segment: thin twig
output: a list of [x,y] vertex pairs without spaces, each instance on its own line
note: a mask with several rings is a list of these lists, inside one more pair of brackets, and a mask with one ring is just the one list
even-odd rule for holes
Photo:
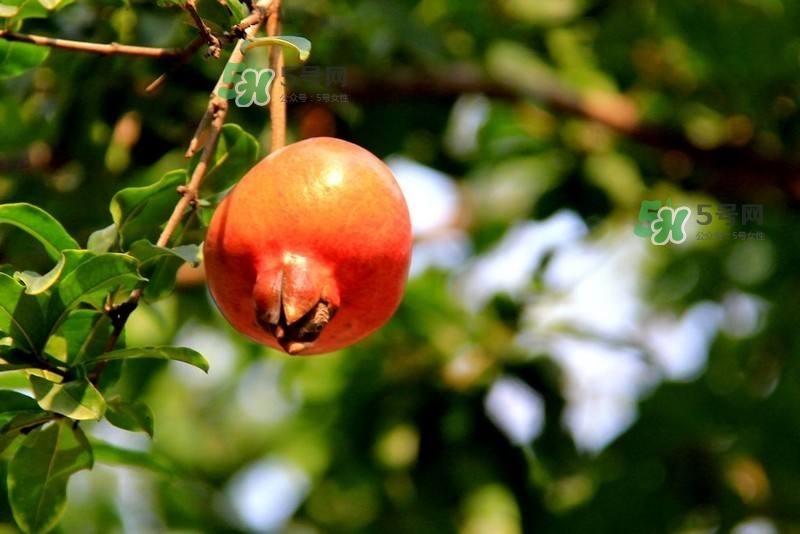
[[[131,294],[127,300],[115,306],[111,301],[110,295],[104,309],[105,313],[109,316],[112,327],[112,331],[107,340],[104,348],[104,352],[109,352],[113,350],[122,334],[125,325],[131,313],[135,310],[142,295],[142,289],[135,289]],[[90,382],[96,384],[108,364],[108,359],[97,363],[88,375]]]
[[212,117],[201,157],[193,172],[188,184],[180,189],[181,196],[156,243],[157,246],[167,246],[171,237],[181,220],[186,209],[196,205],[199,188],[212,157],[228,111],[228,101],[215,95],[211,99]]
[[[212,158],[227,115],[228,107],[228,101],[218,95],[219,89],[227,85],[220,76],[211,95],[208,107],[190,143],[190,148],[187,152],[187,157],[191,157],[196,153],[199,139],[204,138],[201,158],[195,167],[188,184],[179,189],[181,197],[175,206],[157,241],[156,246],[167,246],[172,235],[179,225],[184,213],[188,208],[196,205],[199,189]],[[231,56],[231,61],[238,62],[243,61],[244,56],[241,50],[243,41],[239,41]],[[138,289],[132,292],[128,300],[138,301],[141,296],[142,290]],[[248,34],[253,34],[258,30],[258,25],[252,25],[246,30]]]
[[[271,126],[271,142],[270,153],[284,147],[286,140],[286,108],[285,89],[284,85],[276,80],[272,85],[269,106]],[[269,6],[267,22],[267,33],[270,38],[281,34],[281,21],[280,16],[281,0],[273,0]],[[284,63],[283,46],[273,45],[270,49],[269,59],[270,67],[275,73],[276,78],[280,77],[283,71]]]
[[197,9],[196,0],[187,0],[184,7],[188,11],[201,34],[201,35],[209,45],[208,54],[210,57],[219,58],[221,53],[221,47],[220,40],[213,34],[200,15]]
[[[0,38],[9,41],[26,43],[66,50],[94,53],[104,55],[127,55],[152,58],[178,58],[186,54],[186,48],[163,48],[127,45],[116,43],[100,44],[27,34],[4,30],[0,30]],[[193,46],[192,42],[189,47]]]
[[[227,111],[227,100],[218,96],[220,88],[228,87],[230,83],[223,80],[224,73],[220,75],[212,93],[212,95],[205,113],[200,122],[191,140],[185,156],[187,159],[192,157],[196,154],[197,150],[206,138],[208,131],[208,127],[212,120],[216,111],[221,106],[220,102],[224,102],[225,108]],[[244,41],[240,39],[231,55],[229,62],[238,63],[244,61],[244,55],[241,49],[243,45]],[[206,142],[203,146],[207,146]]]
[[243,38],[245,35],[245,31],[252,26],[261,24],[264,19],[264,15],[259,11],[255,11],[243,19],[237,24],[231,28],[231,33],[238,38]]
[[[188,184],[179,188],[180,198],[155,244],[160,247],[166,247],[188,208],[196,206],[199,189],[212,157],[227,114],[228,105],[227,101],[214,95],[211,100],[213,109],[211,122],[201,158],[194,170]],[[127,300],[116,306],[107,305],[105,311],[111,319],[112,331],[105,348],[107,352],[113,350],[120,337],[127,320],[136,308],[143,294],[143,288],[136,288],[130,294]],[[102,361],[89,374],[90,381],[97,383],[106,366],[106,362]]]
[[[231,83],[223,80],[224,73],[219,77],[215,86],[212,92],[212,96],[206,111],[198,126],[190,142],[185,155],[187,159],[193,157],[203,142],[209,125],[213,117],[215,109],[219,108],[219,101],[225,100],[218,96],[220,88],[230,87]],[[242,48],[244,44],[244,40],[239,40],[236,45],[229,59],[229,63],[239,63],[243,62],[245,57]],[[245,31],[247,37],[253,36],[258,30],[260,24],[250,24]],[[266,11],[257,7],[253,14],[260,14],[260,19],[262,23],[266,16]],[[227,110],[227,101],[225,101],[226,108]]]
[[[207,109],[190,143],[187,158],[192,156],[197,152],[202,140],[202,154],[192,173],[188,184],[179,188],[180,197],[156,242],[156,246],[167,247],[172,237],[188,209],[196,207],[199,189],[211,161],[227,115],[228,101],[218,95],[219,88],[229,85],[223,81],[221,74],[211,95]],[[113,350],[131,313],[136,309],[143,294],[143,288],[137,288],[130,293],[127,300],[116,306],[107,305],[106,312],[112,320],[113,329],[106,346],[107,351]],[[89,374],[90,380],[97,383],[106,365],[101,362]],[[231,61],[240,62],[244,59],[241,49],[244,41],[240,40],[231,55]],[[245,31],[246,36],[253,36],[258,30],[259,24],[250,24]],[[265,19],[266,11],[258,8],[253,11],[261,14],[261,21]]]
[[[208,126],[212,118],[211,107],[210,103],[208,107],[196,129],[195,133],[189,143],[188,149],[185,154],[185,158],[188,159],[194,156],[201,145],[205,141],[205,137],[208,129]],[[218,82],[215,88],[214,93],[216,94],[217,90],[220,85]]]

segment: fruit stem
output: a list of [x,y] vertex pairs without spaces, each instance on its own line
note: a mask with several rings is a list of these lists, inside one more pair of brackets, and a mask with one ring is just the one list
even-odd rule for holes
[[[274,152],[285,145],[286,139],[286,107],[285,88],[282,82],[272,83],[269,107],[271,126],[271,143],[270,152]],[[267,16],[267,35],[272,38],[281,34],[281,21],[280,16],[281,0],[272,0],[269,6]],[[283,47],[278,45],[271,45],[269,59],[270,67],[275,73],[276,79],[282,77],[284,65],[284,54]]]

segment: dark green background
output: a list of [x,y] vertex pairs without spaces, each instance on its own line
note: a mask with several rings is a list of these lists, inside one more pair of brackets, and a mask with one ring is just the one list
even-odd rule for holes
[[[480,1],[284,1],[285,34],[306,36],[314,43],[309,66],[346,66],[348,103],[289,105],[289,138],[324,133],[354,141],[382,157],[400,154],[448,174],[461,196],[459,212],[448,231],[463,233],[472,245],[469,260],[413,276],[401,308],[390,324],[359,346],[323,358],[292,358],[252,345],[223,323],[201,285],[183,284],[173,297],[137,311],[129,324],[127,344],[186,344],[204,352],[213,365],[209,376],[177,365],[129,364],[128,386],[150,403],[156,420],[154,441],[98,426],[96,436],[149,451],[170,466],[171,474],[99,465],[73,478],[62,532],[246,532],[227,500],[233,476],[262,459],[287,463],[306,474],[309,490],[285,527],[286,532],[516,533],[521,532],[728,532],[749,521],[782,532],[800,531],[800,392],[798,381],[798,252],[800,3],[788,0]],[[183,155],[230,49],[219,61],[198,56],[171,72],[165,87],[150,95],[143,90],[170,62],[52,50],[44,64],[0,83],[0,202],[32,202],[56,216],[80,243],[111,221],[106,207],[116,190],[155,182],[164,172],[185,166]],[[147,2],[77,1],[46,18],[26,19],[20,31],[80,40],[183,47],[196,33],[184,11]],[[589,232],[581,238],[552,239],[549,253],[535,261],[522,288],[479,300],[462,289],[476,262],[489,256],[510,229],[566,210],[583,218]],[[685,243],[656,247],[633,234],[642,200],[670,200],[675,205],[762,204],[764,224],[727,227],[715,220],[713,231],[762,231],[764,240],[697,241],[695,226]],[[544,429],[534,441],[516,446],[488,417],[483,403],[499,377],[517,377],[541,397],[545,411]],[[549,283],[552,265],[588,265],[587,281],[605,264],[585,255],[594,250],[620,269],[607,279],[617,284],[631,276],[636,312],[619,312],[626,299],[613,292],[583,302],[581,314],[551,315],[583,285],[580,277],[561,288]],[[569,413],[587,395],[602,419],[609,404],[634,410],[632,423],[616,438],[592,447],[571,432]],[[681,334],[652,341],[654,324],[681,322],[695,337],[709,335],[707,361],[695,372],[671,375],[654,355],[653,346],[669,344],[678,356],[690,350]],[[7,226],[0,229],[0,261],[21,270],[47,270],[47,258],[25,235]],[[460,104],[478,101],[486,115],[469,148],[448,142]],[[264,108],[232,109],[229,118],[268,145],[268,116]],[[762,303],[753,328],[736,336],[733,297]],[[613,335],[601,327],[605,318],[621,314],[631,323]],[[554,340],[579,340],[593,350],[565,355]],[[718,304],[721,315],[685,315],[699,303]],[[0,532],[14,531],[0,490]],[[579,373],[619,358],[606,374]],[[15,388],[25,382],[6,372],[0,385]],[[572,263],[556,263],[569,247],[578,251]],[[506,269],[520,270],[516,256],[502,260]],[[630,368],[649,378],[637,389]],[[266,485],[260,490],[263,501],[277,498]],[[298,83],[293,92],[319,92]]]

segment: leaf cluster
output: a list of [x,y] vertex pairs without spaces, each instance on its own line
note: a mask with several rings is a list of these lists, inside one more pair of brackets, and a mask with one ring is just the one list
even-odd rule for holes
[[[178,197],[178,192],[187,180],[186,169],[168,172],[152,185],[126,188],[115,194],[109,206],[112,224],[91,234],[86,247],[81,247],[55,218],[42,209],[28,203],[0,204],[0,222],[15,226],[41,245],[54,265],[49,271],[40,273],[28,270],[0,271],[0,372],[14,372],[26,375],[31,395],[11,390],[0,390],[0,452],[10,455],[8,481],[9,497],[16,521],[25,532],[45,532],[54,526],[64,508],[67,480],[72,473],[92,467],[92,446],[79,423],[104,419],[122,429],[154,435],[153,414],[148,406],[136,398],[128,398],[115,388],[127,362],[140,359],[182,361],[207,372],[209,364],[201,354],[192,349],[169,346],[124,347],[123,327],[140,298],[150,304],[169,295],[174,290],[178,268],[199,263],[199,244],[187,243],[168,248],[154,244]],[[259,154],[256,141],[237,126],[226,126],[209,170],[210,186],[225,189],[253,163]],[[196,208],[184,219],[182,232],[193,223],[200,224]],[[198,203],[208,207],[216,201],[213,194]]]

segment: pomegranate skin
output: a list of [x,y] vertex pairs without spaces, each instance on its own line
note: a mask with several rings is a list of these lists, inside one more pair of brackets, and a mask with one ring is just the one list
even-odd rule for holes
[[255,165],[228,194],[213,215],[204,244],[204,259],[209,291],[224,317],[241,333],[258,342],[292,354],[310,355],[334,351],[359,341],[386,323],[400,304],[411,259],[412,234],[407,205],[390,169],[379,159],[361,147],[339,139],[318,136],[280,148]]

